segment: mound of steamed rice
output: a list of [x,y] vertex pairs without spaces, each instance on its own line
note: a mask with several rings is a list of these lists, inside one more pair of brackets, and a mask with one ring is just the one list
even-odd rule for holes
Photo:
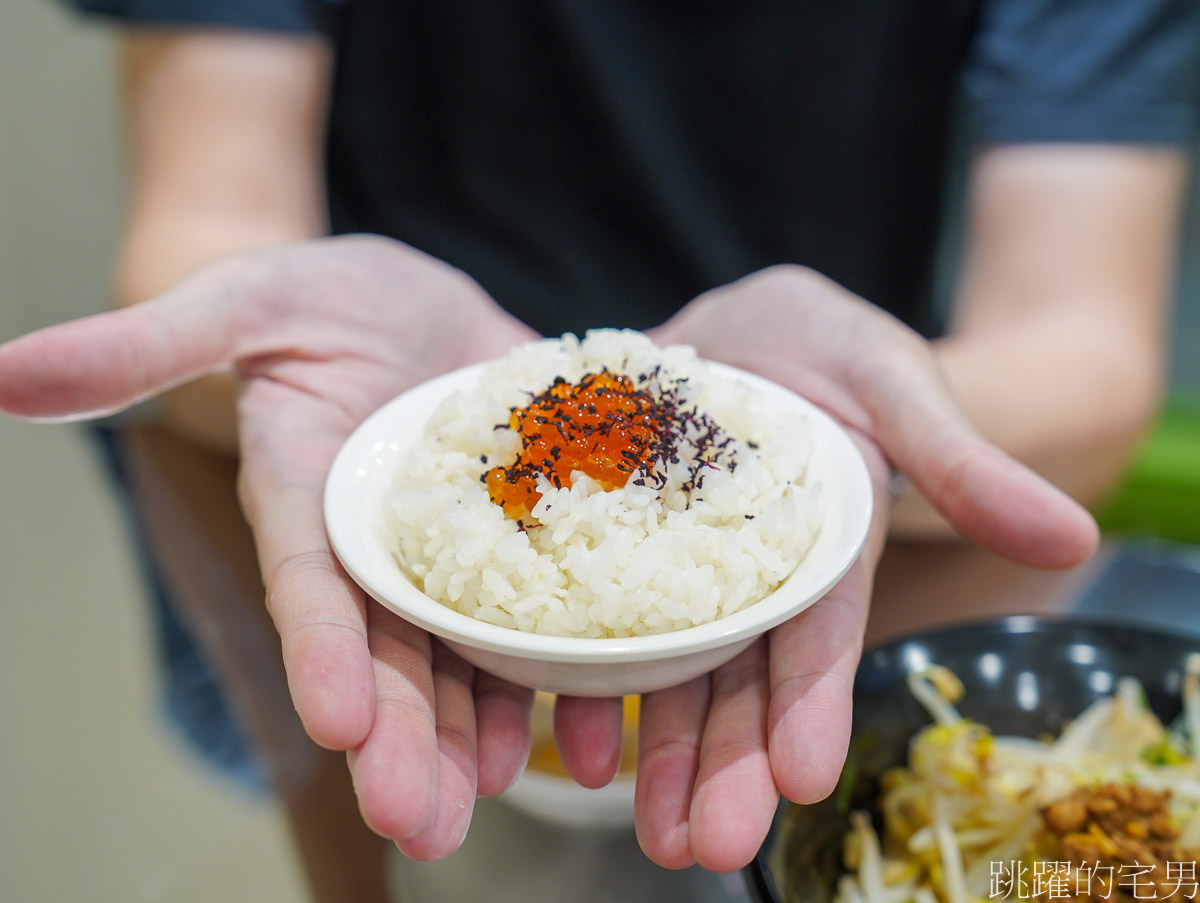
[[[797,567],[820,531],[819,485],[806,474],[812,446],[807,424],[795,415],[779,416],[745,385],[717,375],[687,347],[658,348],[644,335],[631,331],[595,330],[580,341],[571,335],[521,346],[486,367],[473,391],[454,394],[439,407],[402,463],[393,486],[391,520],[397,561],[416,586],[434,599],[466,615],[509,628],[561,636],[618,637],[666,632],[709,622],[745,608],[766,596]],[[701,485],[691,486],[692,465],[685,452],[677,464],[658,463],[666,484],[635,486],[636,471],[624,488],[607,491],[577,470],[568,488],[539,483],[542,495],[524,529],[491,500],[480,476],[490,466],[515,459],[521,443],[514,431],[496,427],[560,376],[572,382],[606,368],[635,377],[657,366],[676,380],[690,403],[709,415],[729,436],[735,466],[704,467]]]

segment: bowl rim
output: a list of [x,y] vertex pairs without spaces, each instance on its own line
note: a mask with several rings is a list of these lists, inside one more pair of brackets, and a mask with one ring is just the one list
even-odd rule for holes
[[[431,599],[411,584],[394,563],[383,562],[378,549],[369,550],[363,496],[382,488],[389,459],[394,460],[410,442],[395,438],[423,425],[441,399],[477,378],[485,363],[457,369],[419,385],[389,401],[364,420],[343,444],[329,470],[323,495],[326,529],[334,554],[351,578],[373,598],[405,619],[442,638],[474,648],[526,659],[567,663],[615,663],[665,659],[713,649],[760,634],[795,615],[825,595],[857,560],[870,528],[874,502],[872,483],[865,463],[853,440],[829,414],[790,390],[753,373],[718,362],[706,361],[716,374],[739,381],[802,412],[814,426],[814,460],[819,454],[831,477],[821,490],[834,496],[834,504],[826,504],[827,520],[835,523],[840,541],[834,550],[806,571],[804,563],[774,591],[755,604],[718,620],[672,632],[622,638],[565,637],[525,632],[481,621]],[[798,575],[809,576],[810,570],[817,573],[805,583],[791,586]]]

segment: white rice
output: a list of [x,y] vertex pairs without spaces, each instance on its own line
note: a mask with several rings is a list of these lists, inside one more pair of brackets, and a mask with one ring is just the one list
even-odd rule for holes
[[[437,410],[402,465],[393,492],[395,552],[402,569],[427,595],[465,614],[509,628],[562,636],[621,637],[671,631],[709,622],[744,608],[765,597],[798,566],[820,529],[819,487],[806,472],[812,446],[808,425],[796,416],[778,416],[748,387],[717,375],[687,347],[659,348],[639,332],[596,329],[580,341],[571,335],[521,346],[485,368],[475,390],[450,397]],[[541,497],[524,529],[491,500],[480,476],[491,466],[513,463],[521,444],[515,431],[495,428],[561,376],[573,383],[604,368],[634,377],[657,366],[680,383],[689,403],[708,414],[731,438],[736,467],[705,468],[700,487],[685,486],[692,472],[687,456],[665,468],[665,486],[635,485],[636,471],[625,488],[606,491],[580,471],[560,490],[542,481]]]

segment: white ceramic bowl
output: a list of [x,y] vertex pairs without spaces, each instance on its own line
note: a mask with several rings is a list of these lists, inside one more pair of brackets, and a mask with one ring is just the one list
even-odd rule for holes
[[390,485],[399,462],[438,404],[450,393],[470,387],[479,377],[480,365],[454,371],[410,390],[377,410],[349,437],[332,465],[325,489],[325,521],[333,550],[351,577],[382,605],[433,634],[475,666],[520,685],[571,695],[610,696],[647,692],[683,682],[712,670],[733,657],[766,631],[799,613],[824,595],[851,566],[863,545],[871,518],[872,490],[865,464],[848,435],[822,411],[790,391],[757,375],[713,362],[709,365],[723,378],[738,380],[764,396],[770,408],[808,418],[815,441],[810,473],[822,483],[821,498],[824,520],[820,535],[798,568],[770,596],[720,620],[674,632],[627,638],[585,638],[542,635],[501,627],[466,616],[428,597],[407,578],[393,557],[384,524]]

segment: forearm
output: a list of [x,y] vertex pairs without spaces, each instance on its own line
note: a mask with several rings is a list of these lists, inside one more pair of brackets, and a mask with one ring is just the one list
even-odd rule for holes
[[1150,347],[1132,341],[1111,322],[1067,314],[1039,316],[999,334],[947,338],[935,350],[954,394],[969,416],[988,438],[1086,504],[1096,503],[1119,476],[1157,409],[1162,387],[1162,358]]
[[[319,155],[329,51],[318,41],[228,33],[136,33],[126,37],[122,51],[132,173],[130,211],[116,276],[116,298],[120,305],[139,303],[163,292],[201,264],[229,254],[311,238],[327,231]],[[236,449],[233,378],[219,374],[188,383],[162,397],[163,423],[189,439],[232,454]]]

